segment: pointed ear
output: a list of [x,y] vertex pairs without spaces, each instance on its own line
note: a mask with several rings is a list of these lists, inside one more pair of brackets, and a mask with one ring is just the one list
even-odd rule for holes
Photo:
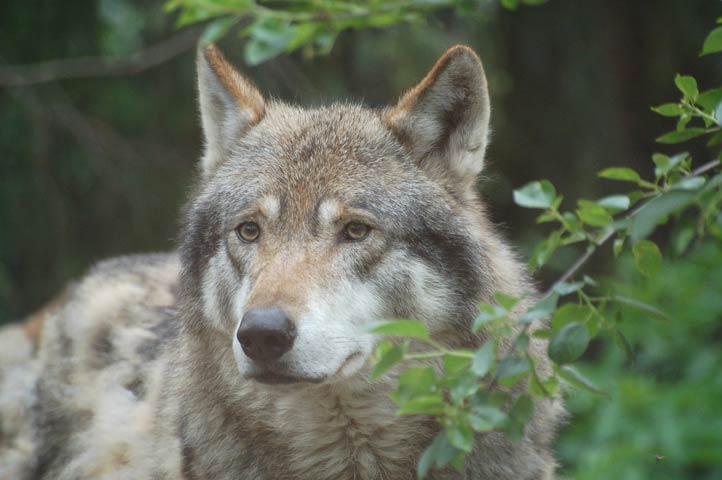
[[234,69],[215,45],[211,44],[205,48],[198,50],[197,61],[199,99],[205,142],[205,151],[202,160],[201,169],[204,174],[210,173],[228,157],[230,148],[234,142],[240,138],[253,126],[262,120],[265,113],[265,103],[263,97],[253,84]]
[[461,182],[464,187],[473,186],[482,169],[489,133],[490,105],[486,79],[481,62],[473,50],[465,46],[455,46],[445,52],[420,83],[404,95],[396,106],[386,111],[383,117],[384,122],[406,146],[418,164],[434,178],[457,185]]

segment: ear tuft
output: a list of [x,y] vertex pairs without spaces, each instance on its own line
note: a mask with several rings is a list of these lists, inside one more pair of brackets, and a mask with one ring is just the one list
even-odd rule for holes
[[384,113],[383,121],[407,147],[420,166],[434,177],[441,177],[445,180],[461,181],[466,185],[474,183],[483,166],[483,158],[488,139],[490,108],[486,77],[480,60],[473,50],[468,47],[459,45],[451,48],[444,53],[425,77],[401,98],[397,105]]
[[230,146],[252,127],[262,120],[265,114],[265,102],[261,94],[251,81],[242,76],[226,59],[216,45],[212,44],[203,49],[199,49],[197,57],[199,100],[206,146],[201,166],[204,173],[212,172],[228,155]]

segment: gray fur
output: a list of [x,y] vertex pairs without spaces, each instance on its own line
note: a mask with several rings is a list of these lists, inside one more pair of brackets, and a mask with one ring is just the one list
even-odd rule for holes
[[[476,348],[484,339],[469,332],[476,306],[499,290],[515,295],[530,294],[525,306],[533,301],[533,286],[521,265],[487,219],[473,182],[481,169],[488,131],[489,105],[483,69],[475,54],[463,46],[449,50],[425,79],[392,109],[378,111],[344,103],[309,110],[266,100],[212,48],[199,54],[199,91],[206,146],[198,182],[184,212],[179,254],[127,257],[98,265],[45,318],[36,355],[30,339],[14,361],[3,359],[0,380],[6,383],[11,368],[26,368],[31,408],[13,410],[13,427],[6,427],[13,402],[3,393],[0,459],[13,458],[16,478],[89,479],[413,479],[419,456],[440,427],[426,416],[397,416],[389,395],[399,371],[393,371],[375,383],[368,383],[368,357],[378,339],[363,330],[368,321],[406,316],[424,321],[436,339],[452,347]],[[562,408],[559,399],[536,402],[534,417],[520,443],[511,443],[498,433],[479,435],[461,474],[451,469],[432,471],[430,479],[552,479],[555,464],[550,447]],[[255,306],[281,306],[299,329],[293,349],[277,360],[261,366],[245,357],[234,334],[244,312]],[[346,222],[363,220],[372,227],[364,240],[350,243],[342,234]],[[259,241],[245,244],[234,230],[248,220],[260,224]],[[543,341],[531,341],[541,375],[549,371]],[[282,385],[261,383],[268,378],[294,378],[297,382]],[[0,338],[18,335],[7,329]]]

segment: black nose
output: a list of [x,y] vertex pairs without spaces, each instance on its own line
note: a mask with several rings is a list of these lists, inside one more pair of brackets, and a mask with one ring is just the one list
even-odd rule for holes
[[286,313],[281,308],[275,307],[269,308],[259,308],[251,309],[245,313],[237,332],[237,337],[245,354],[254,361],[263,361],[276,360],[292,348],[296,334],[296,329]]

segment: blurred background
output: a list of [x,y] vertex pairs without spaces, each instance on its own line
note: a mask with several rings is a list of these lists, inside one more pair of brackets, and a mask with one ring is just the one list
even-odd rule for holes
[[[194,176],[201,138],[196,104],[194,59],[198,28],[175,29],[175,20],[157,0],[0,1],[0,324],[22,318],[53,297],[67,283],[102,258],[134,252],[168,250],[174,248],[178,214]],[[596,178],[595,172],[607,166],[631,166],[649,177],[653,173],[652,152],[677,153],[654,143],[654,138],[674,126],[648,108],[679,98],[672,79],[676,72],[695,75],[702,89],[718,86],[722,77],[720,57],[698,57],[703,40],[722,12],[719,1],[644,0],[551,0],[543,5],[508,11],[492,1],[463,17],[442,11],[421,25],[342,33],[329,56],[311,59],[299,54],[281,56],[255,67],[242,66],[242,40],[232,34],[220,42],[223,49],[267,95],[306,105],[353,99],[375,107],[394,102],[402,91],[417,82],[445,49],[456,43],[467,43],[480,53],[489,77],[493,108],[493,140],[480,188],[492,207],[493,219],[525,256],[546,231],[534,225],[534,212],[513,206],[511,191],[531,180],[548,178],[569,201],[611,194],[616,184]],[[722,479],[722,246],[712,240],[699,243],[682,263],[670,248],[662,271],[653,281],[641,279],[626,259],[613,268],[605,250],[589,268],[616,289],[667,310],[674,320],[665,324],[633,314],[625,318],[625,330],[635,350],[631,360],[611,342],[596,341],[588,353],[585,373],[610,393],[608,399],[574,391],[568,401],[572,416],[557,445],[563,479]],[[579,254],[572,249],[562,250],[538,277],[541,284],[550,281]],[[97,59],[116,56],[130,60],[109,68]],[[668,246],[672,233],[664,228],[654,240]],[[701,149],[693,153],[700,161],[711,153]]]

